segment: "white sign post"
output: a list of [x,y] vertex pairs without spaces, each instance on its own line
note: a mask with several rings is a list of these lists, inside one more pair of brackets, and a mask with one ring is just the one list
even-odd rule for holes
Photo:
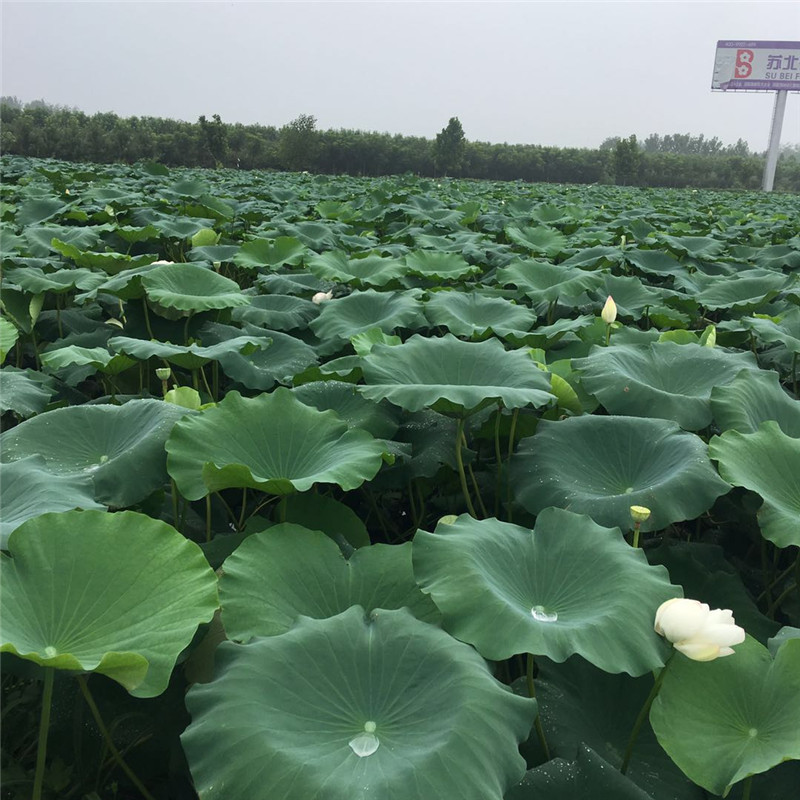
[[717,41],[717,44],[711,90],[726,91],[776,91],[776,96],[762,185],[763,191],[772,191],[779,152],[781,132],[788,92],[800,92],[800,42],[774,41]]

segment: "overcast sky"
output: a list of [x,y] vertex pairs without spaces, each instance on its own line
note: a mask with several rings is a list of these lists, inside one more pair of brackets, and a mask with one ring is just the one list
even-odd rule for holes
[[[2,94],[80,108],[88,113],[112,111],[120,115],[161,116],[194,121],[201,115],[221,114],[223,121],[282,126],[304,112],[315,115],[320,128],[354,128],[433,137],[453,115],[459,117],[469,140],[595,147],[610,135],[687,133],[717,136],[727,144],[743,137],[754,150],[766,150],[774,93],[710,92],[716,42],[721,39],[800,40],[800,2],[681,2],[677,0],[626,2],[501,2],[497,0],[482,2],[209,2],[2,2]],[[789,94],[781,142],[800,142],[800,94]]]

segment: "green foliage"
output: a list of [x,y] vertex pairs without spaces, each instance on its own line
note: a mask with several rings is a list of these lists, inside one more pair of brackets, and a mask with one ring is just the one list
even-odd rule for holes
[[279,153],[282,165],[287,169],[294,171],[314,169],[319,142],[316,125],[316,118],[308,114],[302,114],[281,129],[279,141]]
[[466,151],[466,141],[462,125],[456,116],[449,119],[447,126],[436,136],[433,150],[434,154],[434,159],[437,169],[445,175],[450,174],[459,174]]

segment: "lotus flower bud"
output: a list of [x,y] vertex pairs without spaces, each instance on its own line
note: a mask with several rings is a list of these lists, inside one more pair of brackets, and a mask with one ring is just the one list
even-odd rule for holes
[[164,367],[155,369],[156,376],[159,380],[164,381],[168,380],[171,373],[171,369],[167,367]]
[[651,510],[645,506],[632,505],[630,508],[630,513],[632,518],[635,523],[640,524],[648,520],[651,514]]
[[608,325],[612,324],[616,319],[617,313],[617,307],[612,297],[609,294],[601,312],[601,319]]
[[701,661],[708,661],[735,653],[731,646],[743,642],[745,638],[745,630],[736,625],[731,611],[727,609],[710,609],[708,605],[695,600],[680,598],[674,598],[662,604],[657,610],[654,628],[657,633],[673,643],[674,647],[692,660]]
[[330,300],[333,296],[333,291],[326,292],[318,292],[313,295],[311,299],[314,304],[319,304],[326,301]]

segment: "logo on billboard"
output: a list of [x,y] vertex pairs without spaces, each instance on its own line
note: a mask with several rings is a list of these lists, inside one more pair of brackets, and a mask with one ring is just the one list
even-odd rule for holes
[[736,76],[739,78],[746,78],[750,76],[752,72],[754,55],[753,51],[748,49],[741,49],[737,51],[735,70]]

